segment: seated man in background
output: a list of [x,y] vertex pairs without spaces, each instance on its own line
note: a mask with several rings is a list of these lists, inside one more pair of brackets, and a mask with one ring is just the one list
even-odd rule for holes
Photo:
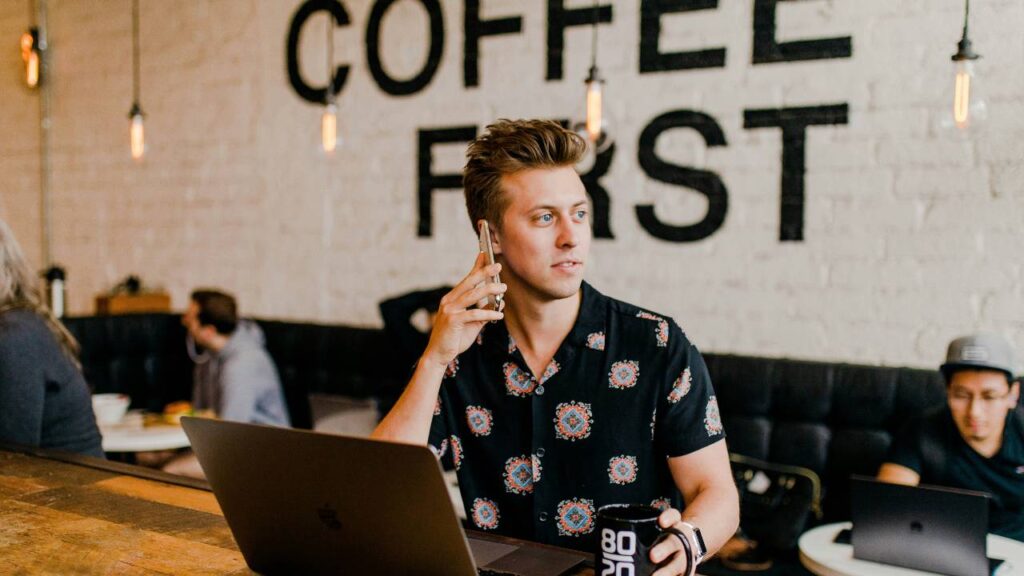
[[[262,330],[253,322],[238,319],[236,300],[226,293],[214,290],[197,290],[192,293],[190,303],[182,318],[188,337],[204,349],[204,353],[193,357],[196,364],[194,373],[193,406],[195,410],[212,410],[218,418],[235,421],[284,426],[290,423],[282,388],[275,365],[265,348]],[[177,457],[164,466],[164,471],[194,477],[204,477],[194,454],[190,452]]]
[[913,485],[920,483],[955,487],[990,493],[990,532],[1018,540],[1024,541],[1024,417],[1018,403],[1020,384],[1014,380],[1014,354],[1005,339],[995,334],[979,334],[956,339],[949,345],[946,361],[941,367],[947,386],[947,405],[911,421],[896,438],[877,477],[883,481]]

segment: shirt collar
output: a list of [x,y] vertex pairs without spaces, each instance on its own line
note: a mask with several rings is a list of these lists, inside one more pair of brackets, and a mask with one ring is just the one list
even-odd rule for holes
[[567,342],[576,346],[582,346],[586,344],[589,336],[594,333],[606,331],[608,313],[609,299],[584,281],[581,287],[581,303],[578,315],[572,330],[566,339]]
[[[576,318],[572,329],[563,342],[561,348],[567,344],[577,347],[586,345],[589,336],[596,332],[602,332],[606,331],[609,299],[584,281],[580,287],[581,301],[578,314]],[[488,353],[506,356],[511,355],[513,351],[512,341],[505,322],[502,321],[486,325],[478,338],[484,348]]]

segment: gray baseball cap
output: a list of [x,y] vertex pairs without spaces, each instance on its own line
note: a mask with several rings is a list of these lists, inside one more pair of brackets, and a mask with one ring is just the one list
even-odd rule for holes
[[990,369],[1005,372],[1010,380],[1014,379],[1016,372],[1016,360],[1012,348],[1005,338],[997,334],[987,333],[982,333],[960,337],[952,341],[949,345],[945,362],[940,368],[943,373],[947,377],[958,369]]

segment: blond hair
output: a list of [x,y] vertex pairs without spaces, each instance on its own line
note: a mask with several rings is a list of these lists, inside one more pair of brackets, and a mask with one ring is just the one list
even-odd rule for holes
[[576,165],[585,154],[587,145],[583,138],[555,122],[547,120],[513,120],[501,119],[487,127],[484,133],[471,142],[467,150],[467,162],[463,171],[463,183],[467,210],[474,230],[479,219],[486,219],[492,226],[500,227],[501,217],[509,202],[501,190],[501,177],[523,171],[538,168],[553,168]]
[[78,343],[62,324],[56,319],[44,301],[37,285],[35,276],[31,273],[23,253],[10,228],[3,219],[0,219],[0,313],[19,308],[30,310],[41,316],[64,350],[77,366],[79,347]]

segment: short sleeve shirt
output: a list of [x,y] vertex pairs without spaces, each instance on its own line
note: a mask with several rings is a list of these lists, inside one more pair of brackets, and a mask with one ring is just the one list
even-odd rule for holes
[[691,453],[725,438],[717,403],[702,356],[671,319],[607,297],[584,282],[580,310],[574,326],[542,374],[532,374],[503,322],[487,325],[474,344],[449,365],[434,413],[429,442],[433,449],[456,469],[469,523],[477,529],[572,548],[592,550],[597,508],[611,503],[642,503],[664,508],[682,503],[666,462],[668,458]]
[[[990,532],[1019,540],[1024,542],[1024,430],[1020,415],[1008,414],[1004,430],[1003,441],[999,451],[990,458],[981,455],[965,442],[957,429],[948,407],[943,407],[910,422],[896,437],[887,457],[887,462],[901,465],[918,473],[921,483],[947,486],[986,492],[991,495],[989,515]],[[938,456],[926,457],[926,448],[929,444],[942,453]],[[942,462],[931,462],[940,458]]]

